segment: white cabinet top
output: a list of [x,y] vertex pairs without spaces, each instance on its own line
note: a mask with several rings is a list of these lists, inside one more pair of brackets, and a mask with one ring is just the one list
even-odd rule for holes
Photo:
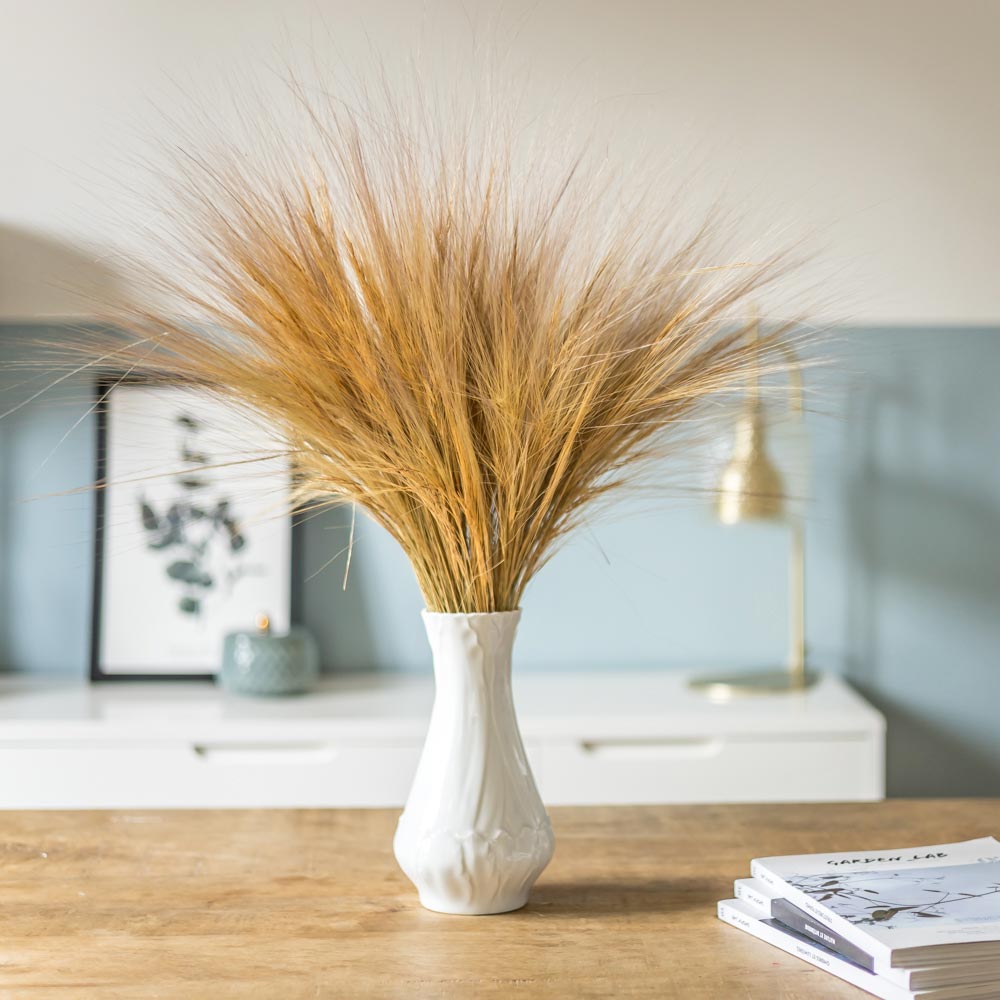
[[[344,738],[364,742],[414,743],[423,739],[433,698],[432,676],[374,672],[329,677],[311,694],[279,698],[251,698],[224,694],[210,682],[111,682],[95,685],[78,682],[37,680],[10,675],[0,680],[0,744],[82,740],[90,741],[204,739],[208,738],[296,740]],[[884,730],[884,718],[837,676],[826,675],[811,689],[801,694],[755,696],[717,703],[688,688],[684,672],[515,673],[514,688],[523,735],[529,740],[724,736],[821,736],[835,734],[880,735]]]

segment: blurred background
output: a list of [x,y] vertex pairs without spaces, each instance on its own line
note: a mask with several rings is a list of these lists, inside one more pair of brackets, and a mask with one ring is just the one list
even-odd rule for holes
[[[466,2],[303,2],[1,0],[0,61],[0,411],[24,404],[0,422],[0,666],[11,673],[84,679],[89,668],[94,496],[72,492],[94,479],[94,431],[84,392],[69,382],[32,401],[16,364],[37,357],[37,344],[93,314],[92,302],[115,288],[113,258],[156,222],[148,201],[157,130],[194,100],[218,115],[252,63],[363,66],[377,56],[385,65],[445,75],[455,68],[525,75],[524,109],[564,99],[608,134],[609,157],[631,164],[666,163],[684,182],[691,205],[721,200],[747,229],[802,242],[811,259],[785,291],[825,332],[823,370],[807,374],[812,475],[806,517],[808,646],[814,667],[844,675],[888,720],[887,788],[890,795],[1000,795],[1000,416],[1000,213],[995,50],[1000,10],[995,3],[844,0],[841,4],[730,0]],[[572,539],[531,587],[517,649],[518,671],[662,671],[770,665],[784,656],[788,604],[786,540],[776,526],[719,526],[707,497],[631,497]],[[341,587],[350,511],[334,511],[297,527],[293,614],[316,634],[325,671],[430,671],[430,658],[418,613],[423,603],[405,559],[385,533],[360,521],[348,586]],[[277,75],[254,82],[281,101],[284,86]]]

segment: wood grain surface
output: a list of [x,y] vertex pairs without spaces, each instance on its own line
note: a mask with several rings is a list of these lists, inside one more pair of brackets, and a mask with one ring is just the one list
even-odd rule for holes
[[308,998],[637,998],[822,1000],[865,996],[860,992],[717,921],[713,909],[754,856],[817,851],[887,848],[970,838],[1000,832],[1000,800],[898,801],[853,805],[622,807],[553,809],[558,850],[526,909],[494,918],[445,916],[423,911],[390,854],[395,811],[144,811],[0,813],[0,997],[36,1000],[91,998],[265,998],[273,1000]]

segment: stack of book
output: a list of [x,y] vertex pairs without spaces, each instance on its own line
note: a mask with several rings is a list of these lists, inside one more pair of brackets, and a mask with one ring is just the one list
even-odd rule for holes
[[730,924],[886,1000],[946,1000],[1000,998],[1000,842],[991,837],[959,843],[866,853],[820,854],[763,858],[751,862],[751,877],[735,881],[735,897],[718,903],[718,917]]

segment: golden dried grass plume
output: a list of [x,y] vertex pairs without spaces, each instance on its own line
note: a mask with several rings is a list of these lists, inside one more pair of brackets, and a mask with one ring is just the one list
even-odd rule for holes
[[518,608],[526,586],[589,507],[629,480],[638,466],[688,429],[723,392],[737,390],[762,356],[745,338],[749,298],[782,270],[773,258],[751,263],[730,259],[712,222],[683,239],[677,226],[578,158],[560,174],[548,165],[517,167],[508,130],[438,127],[433,114],[369,102],[361,112],[326,100],[307,107],[308,137],[285,140],[265,129],[259,157],[223,148],[182,152],[170,275],[155,280],[168,305],[131,306],[119,322],[130,331],[114,344],[101,343],[99,368],[149,371],[195,382],[263,416],[287,437],[302,503],[354,502],[396,538],[411,562],[429,610],[488,613]]

